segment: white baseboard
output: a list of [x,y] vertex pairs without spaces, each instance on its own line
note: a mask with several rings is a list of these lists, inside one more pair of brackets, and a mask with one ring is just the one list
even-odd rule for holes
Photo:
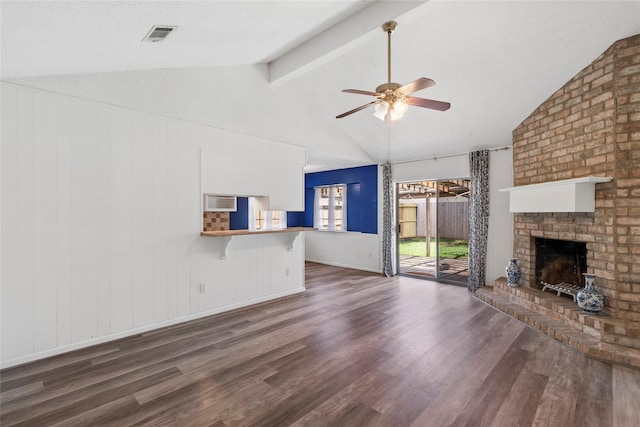
[[305,261],[317,263],[337,267],[353,269],[370,272],[374,273],[378,273],[382,274],[382,270],[374,269],[366,267],[350,265],[332,262],[328,262],[324,260],[323,260],[306,259]]
[[303,286],[295,289],[226,306],[196,313],[181,317],[112,334],[72,344],[6,360],[0,362],[0,369],[3,369],[49,357],[79,349],[115,340],[165,327],[174,325],[220,313],[292,295],[304,292],[307,289]]

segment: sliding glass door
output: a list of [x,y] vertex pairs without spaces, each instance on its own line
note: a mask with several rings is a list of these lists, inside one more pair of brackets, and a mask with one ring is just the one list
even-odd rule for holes
[[468,275],[468,249],[469,179],[450,179],[399,183],[396,188],[397,200],[397,247],[398,273],[450,283],[466,284]]

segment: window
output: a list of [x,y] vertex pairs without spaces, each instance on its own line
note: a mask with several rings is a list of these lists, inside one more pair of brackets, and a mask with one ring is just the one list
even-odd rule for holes
[[248,197],[248,228],[251,230],[261,230],[282,229],[287,228],[287,211],[275,211],[263,210],[266,206],[268,209],[268,199],[264,197]]
[[282,229],[287,228],[287,218],[286,211],[257,211],[255,225],[257,230]]
[[335,185],[315,187],[314,206],[314,227],[322,231],[347,231],[346,216],[346,192],[347,188],[346,184],[339,184]]

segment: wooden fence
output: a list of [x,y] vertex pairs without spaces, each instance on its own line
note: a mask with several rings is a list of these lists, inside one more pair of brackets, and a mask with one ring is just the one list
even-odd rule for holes
[[[468,223],[469,211],[469,203],[466,197],[448,198],[441,198],[439,204],[438,209],[440,217],[440,238],[446,238],[461,239],[468,240],[469,236],[469,227]],[[398,218],[401,228],[400,238],[425,237],[427,233],[427,222],[426,218],[427,214],[426,204],[424,199],[400,199]],[[429,199],[429,235],[433,237],[436,233],[436,199]]]

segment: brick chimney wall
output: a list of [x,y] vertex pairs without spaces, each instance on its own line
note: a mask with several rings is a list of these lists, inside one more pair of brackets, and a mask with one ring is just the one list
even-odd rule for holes
[[526,285],[535,287],[535,237],[587,242],[587,271],[596,275],[596,287],[605,294],[606,304],[605,313],[619,319],[630,321],[634,330],[640,320],[640,34],[617,42],[550,97],[513,131],[514,181],[515,186],[590,176],[605,176],[614,178],[612,182],[596,185],[596,207],[594,213],[531,213],[515,214],[514,251],[523,269],[523,280]]

